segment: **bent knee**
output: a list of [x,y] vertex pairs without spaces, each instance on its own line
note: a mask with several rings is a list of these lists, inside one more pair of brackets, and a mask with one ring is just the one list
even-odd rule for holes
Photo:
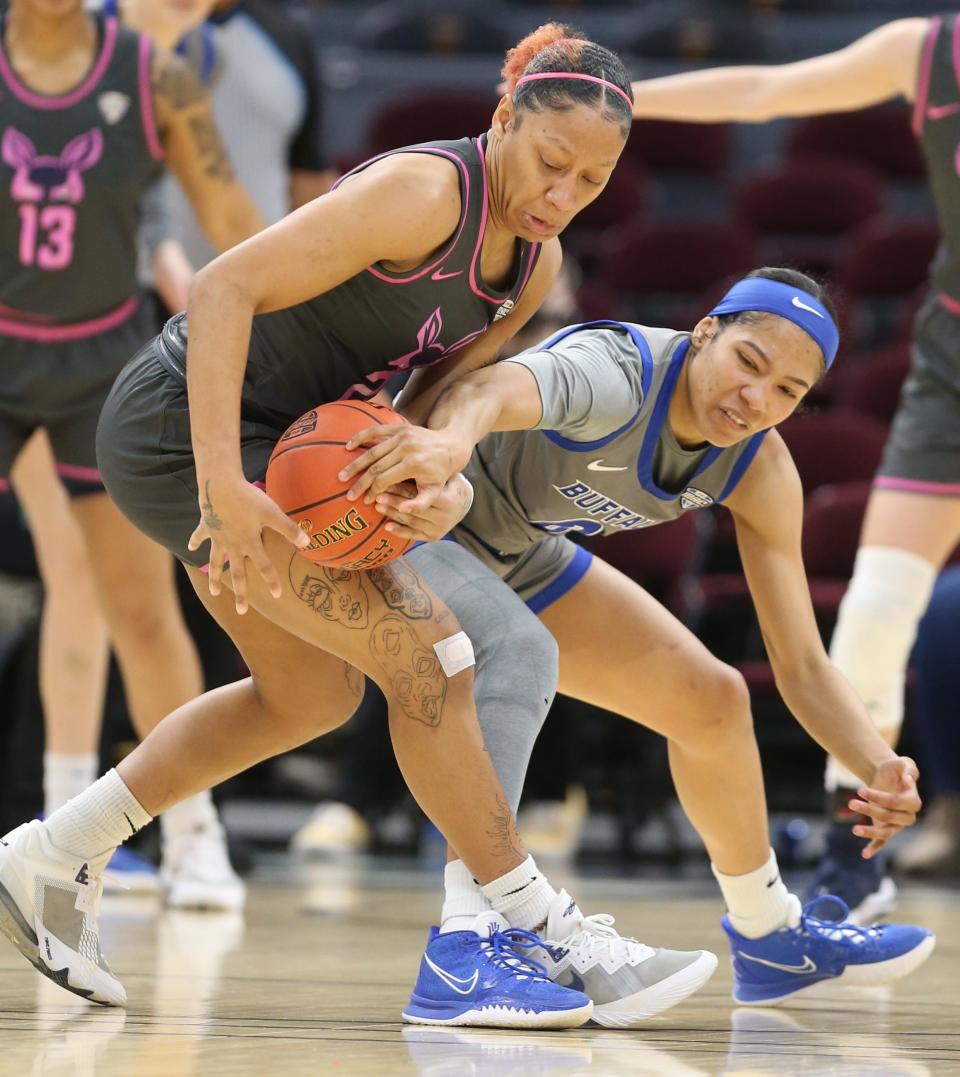
[[673,739],[699,741],[719,736],[727,737],[735,730],[752,729],[749,691],[745,679],[737,669],[714,659],[708,668],[698,672],[696,679],[696,690],[685,709],[686,713]]

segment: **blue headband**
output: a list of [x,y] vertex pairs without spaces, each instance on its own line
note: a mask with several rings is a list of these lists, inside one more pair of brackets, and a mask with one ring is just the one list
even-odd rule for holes
[[791,321],[805,331],[818,345],[823,353],[826,369],[830,368],[838,349],[839,333],[835,322],[823,304],[808,292],[779,281],[759,277],[740,280],[731,287],[717,305],[709,312],[710,316],[751,311],[760,311],[777,315]]

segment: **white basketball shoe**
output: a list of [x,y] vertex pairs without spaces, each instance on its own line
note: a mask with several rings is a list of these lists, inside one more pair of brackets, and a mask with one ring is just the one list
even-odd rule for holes
[[162,844],[160,876],[166,902],[170,907],[185,909],[204,909],[214,911],[240,911],[245,904],[246,888],[230,863],[225,833],[218,820],[205,825],[169,835],[164,834]]
[[101,874],[113,850],[109,850],[95,860],[88,860],[54,847],[42,822],[36,819],[17,828],[0,839],[0,929],[37,970],[66,990],[103,1005],[123,1006],[127,1000],[124,988],[112,973],[100,949],[97,920],[102,890]]
[[612,916],[603,913],[585,916],[566,892],[561,890],[552,904],[542,933],[544,958],[539,950],[531,955],[546,965],[549,976],[557,983],[584,992],[594,1003],[592,1022],[611,1028],[632,1028],[680,1002],[703,986],[716,970],[718,958],[709,951],[678,951],[651,947],[618,933]]

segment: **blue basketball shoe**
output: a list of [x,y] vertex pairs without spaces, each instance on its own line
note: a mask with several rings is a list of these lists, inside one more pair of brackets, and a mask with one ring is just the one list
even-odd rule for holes
[[594,1005],[585,994],[551,983],[542,965],[517,953],[516,947],[540,946],[540,938],[531,932],[510,928],[504,918],[492,912],[479,915],[472,930],[441,934],[433,927],[410,1000],[402,1015],[409,1023],[530,1029],[578,1027],[590,1019]]
[[887,872],[887,858],[883,852],[866,861],[861,854],[867,843],[852,833],[851,827],[855,821],[851,812],[851,819],[840,822],[833,822],[828,829],[826,853],[818,866],[813,880],[805,896],[808,903],[825,896],[839,897],[850,910],[848,919],[855,924],[869,924],[892,911],[896,905],[897,887]]
[[801,909],[799,899],[791,894],[792,914],[787,925],[758,939],[749,939],[739,934],[725,915],[722,925],[730,940],[735,983],[733,997],[738,1003],[748,1005],[775,1005],[826,981],[845,986],[875,986],[889,983],[909,974],[922,964],[934,949],[935,937],[932,932],[916,926],[889,924],[863,928],[845,919],[847,908],[839,898],[831,898],[840,907],[840,919],[820,920],[809,911],[816,905],[826,903],[827,897],[821,897]]

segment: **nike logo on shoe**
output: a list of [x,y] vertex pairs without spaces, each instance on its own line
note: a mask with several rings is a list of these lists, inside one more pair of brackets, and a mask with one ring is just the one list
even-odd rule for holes
[[780,878],[779,874],[777,874],[769,880],[766,884],[766,888],[772,887]]
[[475,970],[472,976],[465,979],[457,977],[440,967],[425,954],[424,959],[433,972],[451,989],[461,995],[467,995],[473,992],[478,981],[479,970]]
[[817,971],[817,965],[808,955],[804,955],[804,963],[800,966],[779,963],[747,954],[742,951],[738,951],[738,957],[779,970],[800,975],[811,973]]
[[793,296],[791,301],[793,306],[806,311],[815,315],[819,318],[824,319],[824,315],[811,306],[805,303],[797,296]]
[[442,267],[435,270],[431,275],[431,280],[439,282],[445,280],[455,278],[462,275],[463,271],[457,271],[450,273],[444,273]]
[[[584,990],[584,980],[570,968],[563,973],[559,975],[555,978],[554,982],[561,986],[569,988],[573,990],[583,992]],[[567,978],[561,980],[561,975]]]
[[612,466],[604,465],[602,459],[589,462],[587,466],[588,470],[596,472],[612,472],[629,470],[627,466]]

